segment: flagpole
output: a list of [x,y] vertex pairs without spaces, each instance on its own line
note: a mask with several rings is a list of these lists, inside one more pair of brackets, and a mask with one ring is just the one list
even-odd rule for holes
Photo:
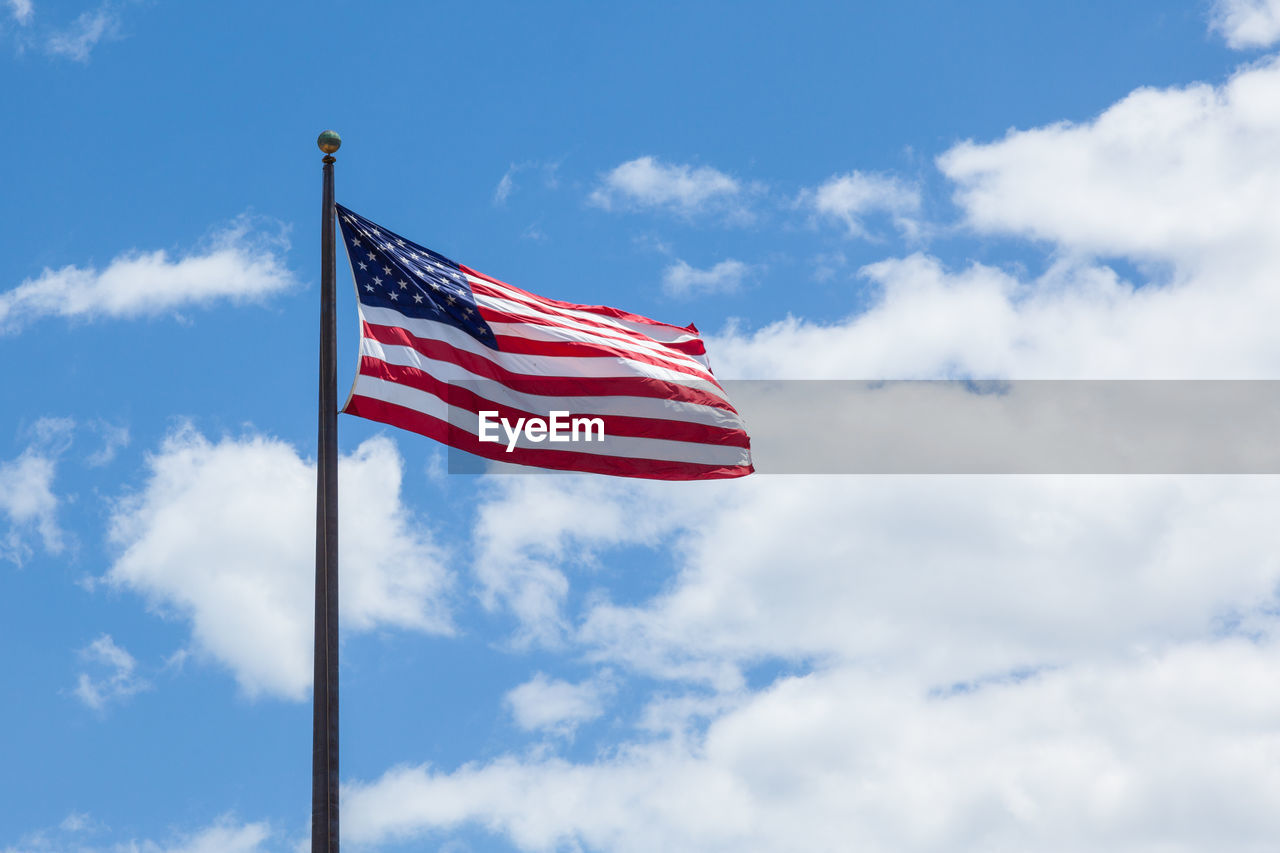
[[313,702],[312,853],[336,853],[339,849],[338,757],[338,589],[337,434],[335,267],[336,263],[333,154],[342,144],[337,132],[325,131],[318,136],[317,145],[324,153],[322,205],[318,455]]

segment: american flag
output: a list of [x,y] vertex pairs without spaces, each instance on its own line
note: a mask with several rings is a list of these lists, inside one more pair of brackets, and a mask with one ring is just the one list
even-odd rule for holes
[[[738,478],[752,472],[749,438],[738,415],[713,375],[696,327],[677,327],[609,307],[579,305],[541,297],[496,280],[397,235],[342,206],[335,205],[358,296],[362,332],[358,373],[344,412],[410,430],[481,457],[540,468],[667,480]],[[573,419],[597,419],[603,430],[561,431],[558,442],[533,429],[513,433],[509,428],[531,418],[550,419],[552,412]]]

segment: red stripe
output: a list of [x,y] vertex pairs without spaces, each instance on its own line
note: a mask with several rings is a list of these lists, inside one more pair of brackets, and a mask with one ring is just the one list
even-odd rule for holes
[[[481,411],[495,411],[510,423],[515,423],[517,419],[533,417],[546,418],[550,412],[531,412],[494,402],[463,386],[441,380],[417,368],[390,364],[371,356],[363,356],[360,363],[359,373],[429,393],[453,406],[477,413]],[[604,435],[613,436],[670,440],[710,445],[750,448],[749,439],[745,430],[720,427],[694,422],[625,415],[570,412],[569,417],[598,417],[604,422]]]
[[[646,335],[634,329],[574,315],[558,315],[569,321],[641,341],[657,344],[663,347],[692,355],[706,355],[705,343],[698,337],[681,341],[663,341]],[[472,291],[495,298],[504,299],[535,310],[547,310],[547,306],[522,301],[503,291],[486,285],[471,282]],[[519,321],[548,326],[555,326],[556,322],[550,318],[534,315],[516,314],[489,306],[484,306],[488,311],[505,313]]]
[[565,302],[534,294],[463,265],[459,264],[460,269],[466,274],[492,283],[521,295],[530,300],[561,308],[584,311],[646,325],[661,327],[684,333],[699,334],[695,324],[682,327],[623,311],[607,306],[592,306]]
[[677,481],[721,479],[745,476],[754,470],[751,465],[722,466],[670,461],[594,455],[575,451],[547,450],[517,447],[508,453],[504,444],[480,442],[476,436],[459,427],[413,409],[362,396],[353,396],[343,412],[415,432],[483,458],[549,469]]
[[418,337],[400,327],[376,325],[365,322],[362,327],[364,336],[386,345],[407,346],[428,358],[453,363],[481,377],[500,382],[518,392],[553,396],[633,396],[666,399],[715,407],[737,413],[728,402],[712,393],[658,378],[638,376],[612,377],[556,377],[521,374],[504,368],[488,358],[458,348],[438,340]]

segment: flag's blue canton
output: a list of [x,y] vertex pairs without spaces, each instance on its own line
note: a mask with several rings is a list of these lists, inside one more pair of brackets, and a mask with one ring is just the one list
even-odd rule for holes
[[393,309],[407,316],[447,323],[465,331],[490,348],[498,349],[492,328],[481,318],[473,293],[458,265],[444,256],[405,239],[339,205],[335,206],[360,301],[367,306]]

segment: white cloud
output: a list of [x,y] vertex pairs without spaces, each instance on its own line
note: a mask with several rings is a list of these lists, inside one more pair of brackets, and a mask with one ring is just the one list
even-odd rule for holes
[[504,699],[516,723],[524,730],[542,730],[562,734],[570,734],[579,724],[599,718],[604,712],[604,699],[609,690],[608,682],[601,680],[590,680],[575,684],[559,679],[553,679],[540,672],[530,680],[509,691]]
[[1010,134],[993,143],[962,142],[938,158],[939,168],[958,185],[955,195],[969,225],[982,232],[1011,234],[1049,241],[1063,251],[1120,256],[1173,265],[1176,275],[1210,271],[1227,286],[1232,276],[1250,276],[1273,268],[1279,257],[1280,212],[1273,201],[1280,193],[1280,116],[1270,107],[1280,96],[1280,60],[1245,68],[1220,87],[1201,84],[1169,89],[1138,89],[1088,123],[1065,122]]
[[102,420],[97,420],[90,424],[90,428],[101,436],[102,444],[101,448],[88,456],[85,463],[92,467],[100,467],[108,464],[113,460],[120,449],[127,447],[130,441],[129,429],[125,426],[111,424]]
[[[482,507],[482,515],[507,519],[501,532],[477,526],[477,574],[496,600],[524,622],[526,636],[569,643],[590,659],[662,678],[702,682],[722,692],[741,689],[747,668],[761,660],[856,661],[918,676],[924,688],[1037,666],[1107,658],[1115,649],[1154,648],[1171,639],[1207,636],[1226,618],[1261,618],[1280,579],[1280,567],[1256,558],[1269,550],[1265,520],[1279,488],[1267,478],[762,478],[724,484],[647,484],[513,477]],[[664,545],[654,570],[672,560],[678,571],[666,590],[641,604],[616,605],[597,592],[577,613],[568,609],[570,580],[590,584],[593,567],[624,547]]]
[[283,235],[269,236],[256,229],[251,218],[242,216],[228,227],[216,233],[205,250],[172,260],[164,249],[147,253],[131,252],[118,256],[105,268],[67,266],[57,270],[45,269],[39,277],[27,280],[15,288],[0,294],[0,333],[13,332],[44,316],[90,319],[153,316],[192,306],[203,306],[219,300],[254,302],[298,284],[294,275],[284,266],[282,254],[288,247]]
[[238,824],[228,818],[224,818],[216,824],[186,837],[171,845],[160,846],[151,842],[139,846],[138,853],[264,853],[263,845],[272,835],[269,826],[263,822]]
[[[529,477],[496,482],[476,525],[476,574],[489,604],[515,614],[523,639],[566,647],[585,660],[662,684],[635,722],[638,732],[593,761],[510,755],[448,771],[408,766],[348,790],[348,829],[366,842],[410,838],[472,822],[505,834],[521,849],[869,850],[1263,850],[1277,831],[1272,731],[1280,700],[1267,675],[1280,663],[1275,602],[1280,575],[1267,519],[1279,495],[1273,478],[761,478],[710,484],[644,484]],[[982,231],[1042,238],[1055,253],[1047,271],[1033,277],[978,264],[955,270],[924,254],[888,259],[862,270],[875,289],[869,308],[832,323],[788,319],[755,331],[728,330],[708,343],[721,377],[1274,377],[1280,368],[1273,318],[1280,315],[1272,179],[1280,164],[1268,103],[1280,94],[1280,74],[1269,64],[1241,71],[1226,86],[1137,92],[1088,125],[1060,125],[1017,133],[990,145],[966,143],[941,158],[969,224]],[[628,549],[656,571],[675,566],[660,593],[618,603],[592,587],[596,567]],[[1155,282],[1129,282],[1092,257],[1111,254],[1157,264]],[[809,673],[750,690],[750,673],[770,664]]]
[[802,192],[799,202],[820,216],[839,220],[844,224],[850,237],[869,237],[864,219],[869,215],[882,212],[890,215],[896,227],[907,236],[914,236],[920,231],[917,217],[921,204],[919,189],[893,176],[856,171],[834,176],[816,189]]
[[926,694],[909,678],[846,667],[780,681],[723,715],[687,744],[669,740],[635,742],[593,762],[507,757],[447,773],[402,766],[367,784],[351,785],[344,793],[344,829],[360,844],[417,838],[471,821],[501,833],[525,851],[582,847],[625,853],[659,850],[848,851],[1017,850],[1248,851],[1263,849],[1280,829],[1273,792],[1280,781],[1271,737],[1280,694],[1271,675],[1280,660],[1275,644],[1225,640],[1189,644],[1158,655],[1138,654],[1116,663],[1076,667],[946,695]]
[[134,839],[105,845],[89,843],[92,836],[105,835],[109,829],[86,814],[72,812],[58,827],[30,833],[15,846],[3,848],[4,853],[65,853],[73,850],[77,853],[266,853],[265,843],[273,838],[273,831],[266,822],[241,823],[226,814],[207,826],[164,842]]
[[[106,576],[113,585],[137,590],[161,612],[190,620],[194,650],[229,668],[247,695],[271,694],[297,700],[304,697],[311,683],[314,552],[315,467],[287,444],[258,434],[212,442],[188,426],[174,432],[148,461],[149,477],[141,491],[119,503],[111,520],[111,540],[123,550]],[[403,463],[392,441],[381,437],[366,441],[340,462],[340,558],[343,578],[342,617],[345,631],[366,631],[388,627],[440,633],[452,631],[444,596],[450,582],[437,548],[399,500]]]
[[[1280,293],[1274,285],[1274,270],[1280,262],[1280,206],[1280,120],[1267,105],[1280,98],[1280,65],[1274,61],[1241,71],[1223,86],[1136,91],[1086,125],[1059,124],[1011,134],[999,142],[959,144],[938,161],[958,187],[956,195],[969,225],[983,232],[1027,236],[1048,241],[1055,258],[1045,272],[1032,277],[980,264],[952,270],[925,254],[886,259],[861,270],[874,287],[869,308],[838,321],[819,323],[791,317],[749,332],[732,328],[707,342],[721,378],[930,378],[958,376],[1017,378],[1271,378],[1280,373],[1280,347],[1270,319],[1280,314]],[[1154,281],[1127,281],[1094,257],[1119,255],[1150,269]]]
[[26,449],[14,459],[0,462],[0,515],[8,519],[9,527],[0,537],[0,559],[6,559],[20,565],[34,552],[29,539],[33,533],[38,536],[45,552],[52,554],[60,553],[63,548],[64,534],[57,521],[57,512],[60,500],[52,491],[58,460],[70,444],[70,435],[74,425],[69,419],[43,418],[32,427],[33,439]]
[[663,291],[672,296],[688,296],[697,294],[724,293],[736,292],[753,269],[750,265],[733,259],[727,259],[717,263],[709,269],[697,269],[682,260],[678,260],[665,270],[663,276]]
[[11,14],[14,20],[21,25],[25,26],[30,23],[34,15],[34,8],[32,0],[7,0]]
[[503,176],[495,189],[494,196],[494,203],[498,205],[504,204],[512,191],[514,187],[513,175],[515,170],[514,164]]
[[666,209],[685,215],[721,211],[731,207],[743,191],[741,184],[735,179],[711,167],[695,167],[685,164],[666,164],[651,156],[643,156],[621,164],[604,176],[602,183],[589,197],[590,202],[606,210],[621,208],[649,208]]
[[49,36],[45,45],[46,51],[52,55],[68,58],[81,63],[87,63],[93,50],[101,40],[117,37],[119,27],[119,21],[117,12],[108,1],[95,10],[82,12],[70,26]]
[[1216,0],[1211,11],[1211,27],[1225,37],[1228,45],[1236,49],[1267,47],[1280,39],[1280,0]]
[[531,170],[541,172],[542,178],[542,184],[546,189],[555,190],[559,184],[558,171],[561,164],[560,161],[541,162],[537,161],[526,161],[511,164],[500,180],[494,191],[493,202],[496,206],[503,206],[514,191],[518,188],[515,180],[518,174]]
[[117,645],[109,634],[103,634],[82,650],[79,655],[88,664],[107,669],[107,674],[103,677],[96,678],[87,672],[80,673],[73,695],[93,710],[101,710],[110,702],[123,700],[149,687],[148,683],[137,674],[137,661],[123,648]]
[[667,523],[643,515],[644,504],[620,501],[607,478],[591,479],[572,478],[573,490],[547,488],[540,477],[514,476],[496,479],[486,500],[478,507],[474,529],[475,549],[474,572],[482,605],[491,610],[510,609],[522,623],[518,642],[558,643],[569,629],[561,610],[569,585],[566,569],[588,567],[596,558],[576,548],[576,543],[602,540],[622,544],[659,544]]

